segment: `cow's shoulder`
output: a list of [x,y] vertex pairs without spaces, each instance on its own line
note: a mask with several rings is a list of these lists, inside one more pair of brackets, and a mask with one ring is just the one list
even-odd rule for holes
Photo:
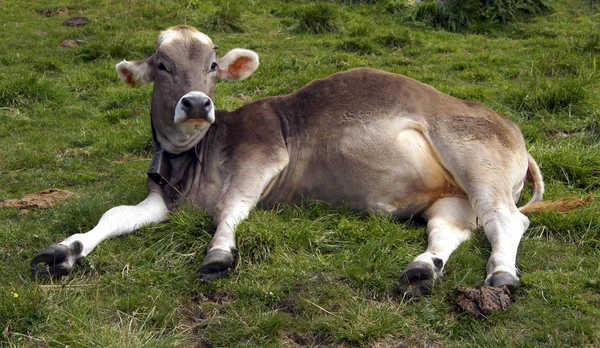
[[220,123],[225,124],[229,127],[247,127],[254,128],[258,125],[271,122],[271,120],[278,118],[276,112],[280,97],[265,97],[246,104],[235,110],[226,112],[219,111],[219,115],[222,115]]
[[277,97],[266,97],[247,104],[231,112],[219,112],[217,115],[217,120],[214,125],[223,135],[220,137],[225,147],[231,150],[242,151],[238,148],[244,148],[243,152],[260,148],[267,148],[281,145],[285,143],[285,133],[284,124],[277,109]]

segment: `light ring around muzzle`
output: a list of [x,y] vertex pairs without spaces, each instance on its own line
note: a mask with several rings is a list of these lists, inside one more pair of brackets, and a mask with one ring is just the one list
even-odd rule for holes
[[182,101],[186,98],[207,98],[210,102],[210,106],[207,112],[205,120],[211,125],[215,120],[215,111],[214,104],[212,100],[209,96],[202,92],[193,91],[186,94],[180,98],[176,106],[174,116],[174,123],[177,124],[181,123],[190,119],[188,115],[184,109],[184,106]]

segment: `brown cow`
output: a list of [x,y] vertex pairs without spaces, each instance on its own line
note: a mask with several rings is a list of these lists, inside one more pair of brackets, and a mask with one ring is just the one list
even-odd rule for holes
[[[515,266],[518,244],[529,223],[523,212],[543,196],[543,182],[537,164],[527,151],[520,129],[507,118],[482,105],[457,99],[408,77],[371,69],[359,68],[314,81],[291,95],[263,98],[231,112],[215,111],[212,100],[216,79],[241,80],[252,74],[259,65],[257,53],[236,48],[219,59],[209,37],[188,26],[176,26],[162,32],[156,43],[156,54],[142,61],[119,63],[116,67],[121,79],[133,87],[154,81],[151,116],[156,152],[148,182],[149,196],[137,206],[116,206],[105,213],[95,228],[86,233],[76,234],[44,250],[32,260],[32,270],[36,273],[60,276],[68,273],[78,259],[84,258],[104,239],[131,232],[143,225],[166,220],[169,212],[177,203],[190,202],[212,214],[217,227],[200,270],[203,277],[209,279],[226,275],[233,264],[236,248],[234,233],[238,225],[259,202],[268,207],[277,202],[296,204],[306,196],[336,205],[345,204],[354,210],[393,215],[403,219],[418,214],[427,219],[428,249],[407,266],[401,277],[409,293],[426,293],[440,275],[450,254],[481,225],[492,247],[485,284],[515,289],[519,281]],[[528,174],[533,181],[533,198],[520,212],[516,204]]]

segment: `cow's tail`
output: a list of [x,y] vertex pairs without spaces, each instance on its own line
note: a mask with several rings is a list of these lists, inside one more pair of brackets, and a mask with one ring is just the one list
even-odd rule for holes
[[528,164],[527,177],[530,178],[533,186],[532,196],[529,202],[525,205],[519,208],[519,211],[524,214],[548,211],[567,212],[586,205],[593,199],[590,195],[584,200],[572,197],[554,201],[542,201],[544,190],[544,186],[543,179],[541,175],[539,167],[533,158],[528,152]]

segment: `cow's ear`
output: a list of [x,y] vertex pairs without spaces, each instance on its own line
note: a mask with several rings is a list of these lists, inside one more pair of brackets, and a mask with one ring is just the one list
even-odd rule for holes
[[242,80],[250,76],[259,66],[259,59],[257,54],[253,51],[245,49],[236,48],[232,50],[218,60],[218,78],[226,80]]
[[127,84],[133,87],[141,86],[153,81],[154,77],[152,66],[152,56],[144,60],[131,62],[124,60],[116,65],[116,69],[118,73],[120,79]]

